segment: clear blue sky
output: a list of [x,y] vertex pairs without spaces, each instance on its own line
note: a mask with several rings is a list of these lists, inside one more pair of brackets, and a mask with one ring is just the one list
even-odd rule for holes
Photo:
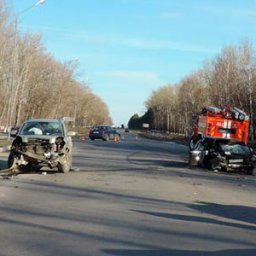
[[[108,105],[113,122],[117,125],[126,124],[131,116],[135,113],[142,115],[145,110],[144,104],[153,91],[163,85],[177,83],[185,76],[202,66],[205,60],[212,59],[225,45],[236,44],[243,40],[248,39],[255,43],[256,37],[256,0],[250,0],[99,0],[46,0],[45,4],[36,7],[22,14],[19,19],[21,31],[29,31],[43,34],[43,41],[49,52],[53,54],[58,60],[78,60],[80,64],[80,80],[88,81],[94,93],[100,96]],[[7,1],[15,14],[33,4],[37,0],[9,0]]]

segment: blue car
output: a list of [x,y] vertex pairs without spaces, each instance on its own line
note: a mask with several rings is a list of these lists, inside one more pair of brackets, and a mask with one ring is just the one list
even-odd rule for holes
[[112,140],[120,140],[120,134],[114,129],[110,126],[100,125],[92,128],[89,133],[89,137],[91,140],[100,139],[105,141]]

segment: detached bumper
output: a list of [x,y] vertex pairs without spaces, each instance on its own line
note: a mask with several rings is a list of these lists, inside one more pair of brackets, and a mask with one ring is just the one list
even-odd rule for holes
[[22,157],[23,155],[24,162],[28,162],[26,163],[32,162],[36,163],[45,164],[49,165],[53,167],[57,165],[60,160],[62,155],[65,155],[62,153],[50,152],[44,153],[44,155],[35,154],[31,152],[23,152],[19,151]]

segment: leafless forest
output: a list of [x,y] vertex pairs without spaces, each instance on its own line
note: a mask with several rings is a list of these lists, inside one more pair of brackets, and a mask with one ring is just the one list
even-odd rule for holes
[[87,84],[78,81],[78,66],[76,62],[72,61],[68,61],[64,63],[59,62],[50,54],[47,51],[42,43],[41,36],[29,33],[24,34],[19,32],[16,18],[3,0],[0,0],[0,93],[1,97],[0,106],[0,126],[18,125],[28,118],[61,118],[65,116],[75,117],[77,126],[92,125],[102,123],[111,123],[108,108],[104,102],[96,95],[92,92]]
[[[0,106],[0,126],[18,125],[30,117],[59,118],[66,116],[75,117],[77,126],[89,126],[102,123],[112,123],[107,106],[98,96],[93,93],[87,84],[77,79],[79,67],[75,61],[67,61],[63,63],[57,60],[45,49],[40,35],[28,33],[19,33],[17,21],[4,0],[0,0],[0,93],[1,97]],[[207,61],[200,69],[187,76],[177,84],[169,84],[161,87],[153,93],[146,101],[147,113],[141,117],[134,115],[129,122],[131,125],[137,122],[149,122],[152,128],[189,135],[192,121],[192,115],[207,105],[224,106],[229,105],[238,107],[247,112],[251,121],[250,138],[253,139],[255,132],[255,125],[256,67],[255,49],[251,42],[245,41],[235,46],[227,46],[212,60]]]
[[185,134],[189,136],[191,129],[192,115],[200,111],[203,107],[208,105],[221,106],[235,106],[246,111],[251,120],[250,135],[252,141],[255,134],[256,80],[256,66],[255,49],[249,41],[245,41],[236,46],[227,46],[212,60],[205,62],[202,68],[187,76],[177,84],[169,84],[160,88],[152,93],[146,102],[147,111],[144,116],[140,117],[135,114],[130,120],[130,125],[141,125],[142,122],[149,122],[152,128],[172,132]]

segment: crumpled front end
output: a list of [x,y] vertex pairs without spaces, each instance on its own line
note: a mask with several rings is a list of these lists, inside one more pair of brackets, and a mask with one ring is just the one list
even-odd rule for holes
[[56,137],[44,136],[37,137],[33,136],[17,136],[12,144],[11,151],[12,153],[19,162],[18,165],[27,165],[28,163],[35,164],[45,164],[52,168],[56,167],[61,160],[62,156],[64,156],[65,152],[65,144],[64,138],[60,136]]

